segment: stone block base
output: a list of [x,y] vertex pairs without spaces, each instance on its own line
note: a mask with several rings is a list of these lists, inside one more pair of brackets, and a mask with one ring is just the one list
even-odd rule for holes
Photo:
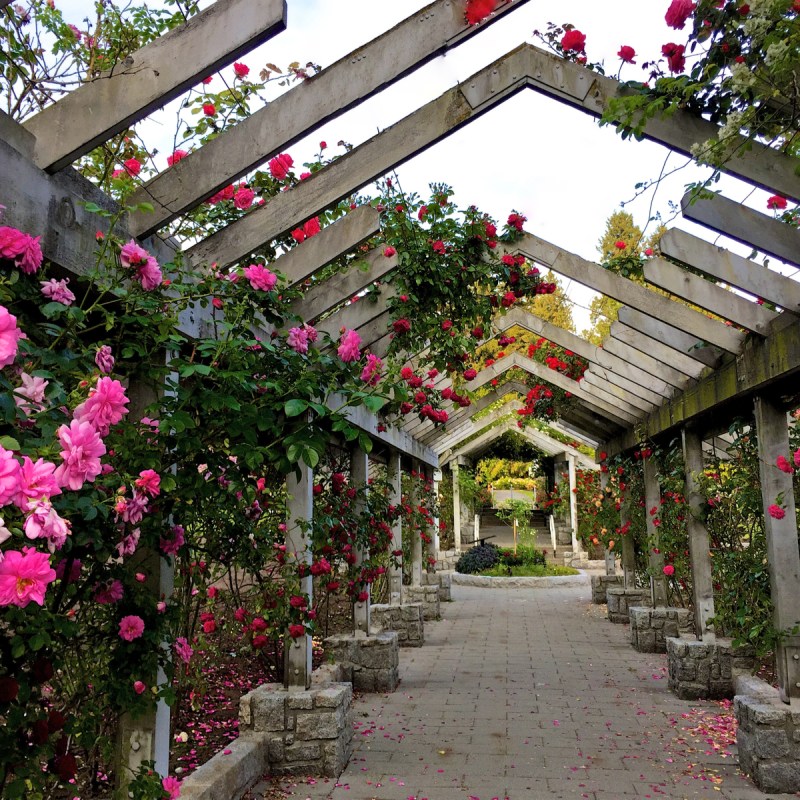
[[691,634],[693,630],[693,619],[689,610],[684,608],[659,607],[653,608],[646,606],[629,606],[631,642],[633,648],[639,652],[654,653],[667,653],[666,639],[670,637],[678,637],[682,634]]
[[438,620],[440,617],[440,609],[439,586],[438,585],[426,585],[405,587],[404,591],[410,602],[415,603],[421,603],[423,607],[423,615],[425,620]]
[[752,672],[756,666],[753,648],[746,647],[734,648],[730,639],[718,639],[711,644],[692,639],[680,637],[666,639],[669,676],[669,689],[678,697],[685,700],[708,699],[725,699],[734,697],[734,681],[740,675]]
[[607,616],[609,621],[616,624],[629,624],[629,607],[648,605],[650,596],[646,590],[636,588],[612,587],[607,590]]
[[600,605],[607,603],[607,590],[612,587],[622,587],[623,577],[616,575],[591,575],[592,599],[592,603]]
[[440,602],[451,602],[452,573],[448,572],[435,572],[431,573],[422,573],[422,586],[437,586],[438,588]]
[[367,692],[393,692],[398,685],[399,649],[398,634],[393,631],[385,631],[371,636],[337,635],[325,639],[326,651],[331,654],[335,662],[342,667],[349,676],[355,690]]
[[444,571],[451,571],[455,569],[455,565],[461,554],[454,549],[443,551],[440,550],[437,554],[437,559],[434,566],[437,572]]
[[397,632],[399,647],[421,647],[424,643],[424,621],[422,604],[418,603],[398,605],[371,604],[371,616],[375,634],[384,631],[392,631]]
[[750,777],[761,791],[773,793],[794,793],[800,786],[800,708],[782,702],[775,688],[752,676],[739,676],[736,681],[735,687],[734,710],[738,724],[737,741],[740,769]]
[[353,737],[352,686],[348,683],[320,683],[307,691],[289,692],[281,684],[265,684],[243,696],[240,701],[240,736],[184,780],[181,785],[181,799],[186,800],[228,800],[241,797],[263,774],[338,777],[343,771],[352,753]]

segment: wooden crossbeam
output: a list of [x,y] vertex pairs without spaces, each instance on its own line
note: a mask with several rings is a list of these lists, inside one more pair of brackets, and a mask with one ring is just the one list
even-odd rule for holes
[[618,320],[627,326],[640,332],[650,338],[661,342],[677,352],[683,354],[689,354],[695,359],[712,368],[717,366],[725,353],[722,349],[709,345],[704,345],[701,340],[655,317],[650,316],[634,308],[624,306],[618,310]]
[[147,201],[155,207],[154,213],[135,213],[131,222],[132,228],[142,234],[153,232],[279,152],[286,149],[321,125],[334,119],[438,56],[442,55],[528,1],[514,0],[500,4],[494,14],[478,26],[470,26],[465,21],[463,0],[437,0],[413,14],[380,36],[353,51],[319,73],[297,85],[156,177],[134,194],[131,204]]
[[539,264],[543,264],[562,276],[572,279],[605,295],[654,317],[669,321],[671,325],[678,327],[729,352],[739,353],[744,340],[743,334],[682,304],[658,294],[634,282],[530,234],[526,234],[515,246],[517,250]]
[[681,203],[682,213],[685,218],[702,225],[735,240],[788,263],[800,266],[800,230],[720,195],[716,195],[712,198],[693,200],[692,195],[688,193],[683,196]]
[[[129,56],[106,73],[74,90],[27,121],[24,126],[36,137],[35,160],[39,167],[48,171],[59,170],[116,134],[176,97],[210,73],[228,64],[285,28],[286,11],[285,0],[218,0],[214,4],[190,19],[183,25],[170,31]],[[142,233],[133,228],[137,236]]]
[[390,285],[384,285],[380,290],[377,298],[365,297],[340,308],[320,322],[314,325],[320,333],[328,333],[332,339],[337,340],[341,329],[345,328],[357,330],[362,326],[373,320],[386,311],[386,305],[389,299],[396,293],[394,287]]
[[603,348],[609,352],[621,358],[636,359],[647,365],[650,370],[658,371],[659,376],[678,389],[684,389],[689,383],[689,378],[682,373],[665,364],[659,360],[624,342],[611,335],[604,340]]
[[583,376],[583,382],[587,385],[592,386],[603,391],[607,394],[641,411],[648,412],[652,411],[656,406],[623,389],[617,385],[609,382],[602,377],[592,372],[591,369],[587,369]]
[[610,336],[652,357],[661,362],[661,368],[673,371],[676,377],[682,375],[696,379],[706,370],[706,366],[692,358],[691,354],[677,353],[660,341],[651,338],[617,320],[610,325]]
[[644,266],[645,280],[665,290],[750,331],[763,335],[767,333],[772,323],[777,317],[776,312],[740,296],[663,259],[655,258],[647,261]]
[[698,238],[676,228],[666,232],[659,241],[659,248],[663,254],[684,264],[689,265],[718,280],[763,299],[794,313],[800,313],[800,282],[771,270],[767,267]]

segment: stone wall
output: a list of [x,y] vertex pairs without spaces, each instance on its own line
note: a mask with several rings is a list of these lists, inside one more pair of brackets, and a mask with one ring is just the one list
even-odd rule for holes
[[411,603],[421,603],[423,607],[423,615],[425,620],[438,620],[440,617],[440,608],[439,587],[436,583],[435,585],[425,585],[404,587],[404,592]]
[[637,588],[610,587],[607,591],[607,616],[609,621],[616,624],[629,624],[629,607],[648,605],[650,601],[649,591]]
[[385,631],[371,636],[337,635],[325,639],[326,651],[333,659],[352,683],[355,690],[370,692],[390,692],[395,690],[398,684],[399,650],[398,634],[393,631]]
[[705,643],[694,638],[667,638],[666,644],[667,648],[669,679],[669,689],[678,697],[685,700],[704,699],[724,699],[734,697],[734,681],[738,675],[752,672],[757,665],[753,649],[748,647],[734,648],[730,639],[718,639],[714,642]]
[[782,703],[776,689],[763,681],[749,675],[736,678],[736,695],[734,699],[734,711],[738,722],[737,743],[740,767],[763,792],[786,793],[797,792],[800,785],[800,711],[797,707]]
[[452,573],[448,572],[436,572],[428,573],[426,572],[422,574],[422,586],[437,586],[439,591],[439,598],[440,602],[451,602]]
[[338,777],[344,769],[352,752],[353,736],[352,687],[350,683],[330,683],[316,686],[307,691],[289,692],[281,684],[265,684],[240,698],[240,736],[184,780],[181,785],[181,800],[230,800],[238,798],[264,774],[280,775],[287,774]]
[[683,608],[636,606],[629,606],[629,610],[631,641],[633,648],[639,652],[654,653],[667,653],[666,639],[670,637],[678,637],[682,634],[692,634],[694,625],[691,612],[687,609]]
[[[444,571],[451,571],[455,569],[455,565],[461,555],[454,549],[443,551],[440,550],[437,554],[437,559],[434,566],[437,572]],[[465,541],[470,541],[472,537],[469,539],[465,539]]]
[[424,643],[424,620],[422,603],[409,603],[399,605],[375,604],[371,605],[371,618],[375,633],[383,631],[392,631],[397,632],[399,647],[421,647]]
[[607,589],[613,587],[622,587],[623,577],[616,575],[611,576],[607,575],[591,575],[592,599],[592,603],[600,605],[607,603]]

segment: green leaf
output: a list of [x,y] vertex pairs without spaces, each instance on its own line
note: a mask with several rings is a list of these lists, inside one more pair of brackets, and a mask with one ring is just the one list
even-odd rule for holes
[[364,452],[368,454],[372,451],[373,447],[373,443],[371,438],[367,434],[362,432],[358,436],[358,440],[359,446]]
[[[287,417],[293,417],[298,416],[308,409],[309,405],[307,401],[300,399],[293,399],[288,401],[287,401],[284,407],[284,412]],[[290,457],[290,460],[295,460]]]
[[370,411],[374,413],[378,412],[387,402],[385,398],[373,395],[364,398],[364,406]]
[[7,435],[2,435],[4,436],[0,436],[0,446],[7,450],[16,451],[20,450],[20,445],[18,441],[12,437]]

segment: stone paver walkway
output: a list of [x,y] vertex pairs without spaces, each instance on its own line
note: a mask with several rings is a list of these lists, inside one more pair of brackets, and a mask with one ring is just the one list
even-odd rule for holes
[[771,800],[788,795],[764,795],[737,772],[735,755],[722,756],[691,730],[721,712],[719,704],[682,702],[667,690],[665,656],[637,654],[628,643],[628,627],[607,623],[602,607],[589,605],[588,589],[503,590],[453,586],[454,603],[443,605],[443,621],[426,624],[426,645],[420,649],[401,649],[401,687],[392,695],[365,695],[356,702],[356,750],[340,781],[301,781],[291,788],[294,798],[342,800],[530,800],[568,798],[603,800],[694,798],[721,800]]

